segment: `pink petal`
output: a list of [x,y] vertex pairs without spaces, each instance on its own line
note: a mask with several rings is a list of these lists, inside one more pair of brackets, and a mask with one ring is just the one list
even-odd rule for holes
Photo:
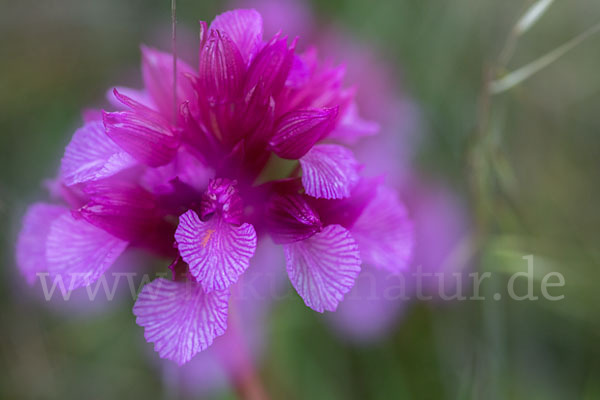
[[127,241],[133,241],[147,236],[158,227],[161,221],[163,214],[158,205],[157,199],[150,193],[138,186],[128,182],[121,182],[101,181],[92,183],[86,186],[85,192],[89,197],[89,202],[79,209],[79,214],[86,220],[97,227],[117,237]]
[[[155,108],[163,115],[172,119],[174,111],[178,113],[179,109],[174,110],[173,89],[173,54],[159,51],[150,47],[142,46],[142,74],[145,87],[150,96],[151,102],[140,101],[140,103],[147,105],[151,108]],[[177,60],[176,97],[176,104],[178,106],[185,101],[194,99],[195,94],[187,75],[195,75],[194,69],[181,60]],[[150,106],[153,102],[157,107]]]
[[228,36],[217,31],[211,31],[204,47],[200,55],[199,68],[199,91],[203,97],[208,98],[212,103],[235,99],[239,95],[245,71],[245,66],[241,54],[233,41]]
[[316,198],[337,199],[349,197],[352,189],[358,183],[359,179],[358,171],[359,165],[351,151],[342,146],[330,144],[323,144],[315,146],[305,155],[299,160],[303,171],[302,178],[302,182],[307,194]]
[[303,59],[300,55],[295,55],[291,69],[286,81],[285,85],[290,88],[299,89],[301,88],[309,82],[311,75],[311,68],[310,64]]
[[[286,91],[286,102],[283,106],[285,110],[290,110],[300,108],[318,108],[340,106],[341,110],[345,110],[352,99],[354,92],[352,89],[343,89],[343,81],[345,74],[345,65],[333,67],[328,64],[320,67],[317,62],[316,51],[312,48],[300,56],[309,72],[310,76],[308,82],[301,86],[289,86]],[[294,71],[295,76],[298,71]]]
[[147,169],[141,179],[144,186],[153,193],[160,194],[169,194],[174,192],[174,180],[176,179],[191,187],[197,191],[201,192],[206,189],[210,178],[214,176],[214,171],[204,165],[193,155],[188,151],[181,148],[176,157],[168,164],[160,167]]
[[179,144],[179,138],[172,131],[166,120],[159,114],[132,100],[115,92],[125,102],[135,111],[103,112],[103,120],[107,135],[111,138],[124,150],[140,162],[149,166],[155,167],[167,164],[175,157]]
[[287,45],[287,38],[280,39],[276,36],[270,42],[266,44],[256,56],[250,65],[247,74],[245,86],[245,93],[249,93],[258,87],[263,96],[276,98],[283,88],[294,61],[294,43],[290,49]]
[[303,156],[321,139],[333,128],[338,112],[338,108],[326,108],[322,109],[309,109],[293,111],[286,114],[278,121],[275,128],[275,132],[270,142],[270,146],[277,155],[283,158],[290,159],[298,159]]
[[192,282],[175,282],[160,278],[144,286],[133,308],[133,312],[136,317],[136,323],[145,329],[144,335],[146,340],[154,344],[155,351],[159,353],[160,357],[170,359],[181,365],[189,361],[195,354],[208,348],[216,337],[224,334],[227,328],[227,322],[229,291],[214,291],[210,293],[203,292],[202,286]]
[[82,219],[76,219],[68,212],[57,218],[51,225],[46,244],[46,254],[49,274],[54,276],[59,275],[68,280],[70,289],[88,285],[92,283],[110,267],[125,249],[128,243],[112,235]]
[[203,287],[206,291],[219,290],[227,288],[238,280],[239,276],[248,268],[250,260],[254,254],[257,241],[256,233],[253,226],[247,223],[237,227],[226,222],[219,216],[215,215],[206,222],[202,221],[194,211],[190,210],[180,216],[179,223],[175,236],[179,251],[183,259],[189,266],[190,272]]
[[135,160],[121,149],[106,133],[102,121],[91,121],[76,131],[66,148],[65,153],[61,161],[61,175],[64,184],[68,186],[83,182],[101,179],[115,174],[136,164]]
[[236,10],[228,11],[217,16],[210,25],[210,29],[218,30],[227,34],[236,45],[244,59],[246,63],[251,59],[259,48],[262,41],[263,28],[261,15],[255,10],[251,9],[238,9]]
[[[116,90],[123,95],[153,110],[158,110],[156,105],[146,90],[135,89],[126,87],[115,87],[108,90],[106,94],[106,97],[112,106],[119,110],[127,110],[126,106],[114,96],[114,90]],[[100,119],[102,118],[100,114]]]
[[18,267],[28,283],[32,285],[36,278],[38,272],[43,272],[47,270],[46,253],[46,241],[52,222],[62,215],[68,213],[68,209],[64,207],[42,203],[37,203],[29,207],[24,217],[22,228],[18,236],[16,248],[16,258]]
[[71,209],[76,209],[84,205],[87,200],[85,195],[83,192],[83,187],[78,185],[71,186],[67,186],[63,183],[63,179],[60,172],[53,178],[50,178],[43,181],[43,185],[48,192],[51,200],[66,203]]
[[399,272],[406,268],[411,258],[414,246],[413,227],[404,205],[399,201],[396,193],[388,188],[380,186],[377,191],[377,195],[366,207],[351,229],[352,234],[358,243],[363,261],[375,267],[394,272]]
[[335,199],[331,200],[325,199],[313,199],[309,202],[318,212],[324,225],[338,224],[343,226],[348,229],[351,229],[366,207],[375,197],[378,187],[384,182],[384,176],[370,178],[361,178],[358,184],[351,190],[351,196],[343,199]]
[[316,211],[311,206],[305,197],[299,194],[281,195],[275,194],[269,201],[267,205],[267,224],[269,228],[269,232],[275,243],[290,243],[308,238],[321,230],[323,226]]
[[[268,142],[273,133],[273,129],[275,121],[275,114],[276,104],[272,96],[262,87],[255,86],[249,91],[245,93],[244,104],[245,109],[239,121],[238,130],[243,133],[247,132],[244,138],[250,151],[257,149],[261,152],[268,144]],[[238,141],[242,136],[237,136]]]
[[329,311],[335,311],[344,296],[353,286],[360,271],[361,260],[359,254],[358,246],[348,231],[339,225],[329,225],[322,231],[305,240],[283,246],[286,256],[288,275],[292,284],[307,306],[318,312]]
[[347,144],[354,144],[361,138],[377,134],[379,130],[379,125],[375,122],[362,119],[358,113],[358,109],[356,103],[352,102],[347,108],[335,129],[328,135],[328,138],[338,140]]

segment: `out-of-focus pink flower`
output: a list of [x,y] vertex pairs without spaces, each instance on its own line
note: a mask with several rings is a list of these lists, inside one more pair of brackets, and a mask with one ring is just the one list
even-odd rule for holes
[[454,194],[438,183],[428,182],[423,177],[406,182],[401,191],[414,224],[415,246],[415,254],[409,268],[399,273],[377,270],[366,265],[361,272],[355,286],[335,313],[329,316],[333,326],[341,335],[355,341],[361,342],[375,340],[389,333],[405,312],[408,305],[412,302],[425,299],[435,301],[466,294],[470,259],[470,228],[464,206]]
[[[378,125],[360,117],[353,90],[344,84],[345,69],[330,62],[319,62],[314,47],[296,55],[296,43],[278,34],[264,41],[262,17],[257,11],[240,9],[218,15],[210,25],[200,22],[200,48],[197,69],[178,59],[174,72],[172,55],[142,46],[143,89],[115,88],[109,92],[115,110],[85,113],[85,125],[76,131],[63,156],[60,176],[52,191],[62,199],[62,205],[38,203],[27,212],[17,246],[17,260],[23,274],[31,283],[41,271],[53,277],[69,277],[71,289],[90,285],[100,278],[128,248],[142,248],[171,260],[172,279],[158,278],[143,287],[133,309],[137,321],[161,357],[183,364],[226,332],[231,289],[247,271],[259,241],[268,235],[283,248],[289,280],[307,306],[319,312],[336,310],[344,295],[353,287],[363,261],[381,269],[397,272],[405,268],[412,253],[412,227],[405,209],[394,192],[384,186],[381,179],[361,177],[361,164],[347,146],[376,133]],[[292,171],[267,172],[266,164],[283,165],[285,159],[295,164]]]
[[391,331],[402,315],[405,309],[406,285],[402,282],[403,277],[396,274],[371,268],[364,268],[359,276],[355,285],[335,314],[330,316],[329,321],[334,330],[342,336],[356,342],[369,342],[380,338]]
[[[415,223],[415,235],[416,239],[415,254],[411,270],[415,273],[420,272],[424,275],[422,279],[422,293],[426,296],[432,296],[436,301],[460,292],[464,296],[468,283],[468,276],[472,255],[471,228],[465,204],[460,198],[443,184],[421,177],[414,177],[401,189]],[[415,287],[415,278],[409,281],[409,290],[413,291],[420,289]]]

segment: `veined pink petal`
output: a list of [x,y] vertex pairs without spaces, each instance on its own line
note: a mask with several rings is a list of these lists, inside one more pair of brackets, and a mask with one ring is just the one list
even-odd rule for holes
[[276,98],[283,88],[286,81],[294,60],[294,44],[288,49],[287,42],[287,38],[280,39],[276,36],[270,42],[266,44],[256,56],[250,65],[247,74],[244,93],[249,93],[258,87],[263,96]]
[[276,194],[269,201],[267,207],[267,222],[270,233],[275,243],[290,243],[306,239],[321,230],[323,226],[316,211],[313,209],[304,196],[297,194],[282,195]]
[[48,271],[52,277],[59,275],[68,282],[69,289],[73,289],[91,284],[111,266],[129,244],[125,241],[117,238],[101,229],[96,227],[83,219],[76,219],[68,212],[58,217],[51,225],[46,244],[46,254],[48,265]]
[[217,16],[210,25],[210,29],[218,30],[227,34],[236,45],[240,52],[246,63],[256,54],[262,41],[263,29],[262,17],[256,10],[250,9],[235,9],[237,10],[228,11]]
[[286,245],[284,245],[288,275],[292,284],[307,306],[318,312],[329,311],[334,311],[345,295],[353,286],[360,271],[361,261],[357,244],[348,231],[339,225],[329,225],[320,232],[305,240]]
[[175,239],[182,258],[189,266],[190,272],[203,287],[206,291],[221,290],[227,288],[238,280],[239,276],[248,268],[250,260],[255,252],[257,240],[256,233],[252,225],[245,223],[238,227],[225,222],[219,215],[214,215],[207,222],[202,221],[194,211],[190,210],[180,216],[178,227],[175,234]]
[[269,143],[274,152],[280,157],[288,159],[298,159],[303,156],[321,139],[330,132],[333,128],[337,116],[338,108],[326,108],[322,109],[308,109],[293,111],[286,114],[278,121],[275,128],[275,132]]
[[[354,89],[343,89],[343,79],[345,75],[345,66],[342,65],[333,67],[329,65],[319,66],[317,62],[316,51],[312,48],[300,56],[300,57],[309,73],[309,80],[303,85],[290,85],[286,88],[285,95],[286,100],[284,104],[281,108],[283,112],[299,108],[318,108],[339,106],[342,110],[346,109],[354,94]],[[293,71],[292,79],[300,71]]]
[[138,111],[133,112],[129,111],[123,111],[119,112],[103,112],[103,119],[107,135],[111,138],[124,150],[140,162],[149,166],[154,167],[165,165],[173,159],[177,151],[179,144],[179,139],[171,130],[165,121],[160,118],[151,118],[145,113]]
[[36,203],[29,207],[24,217],[22,228],[18,236],[16,248],[16,259],[18,267],[28,283],[32,285],[36,278],[36,273],[47,271],[46,248],[46,241],[52,222],[62,215],[69,213],[66,207],[42,203]]
[[[178,112],[178,108],[174,111],[173,89],[173,55],[170,53],[162,52],[147,46],[142,46],[142,74],[145,87],[150,95],[152,103],[140,101],[140,103],[147,105],[151,108],[155,108],[163,115],[172,118],[174,112]],[[185,75],[195,75],[194,69],[181,60],[177,60],[176,97],[176,103],[178,107],[184,101],[194,99],[194,92],[190,81]],[[157,107],[150,107],[153,102]],[[122,93],[128,96],[134,98],[126,93]]]
[[225,333],[227,326],[229,291],[225,290],[206,293],[199,284],[192,282],[175,282],[160,278],[144,286],[133,308],[133,312],[136,317],[136,323],[144,328],[144,335],[146,340],[154,344],[155,351],[159,353],[160,357],[170,359],[181,365],[189,361],[194,355],[210,346],[215,338]]
[[406,268],[412,256],[414,244],[413,227],[404,205],[400,202],[396,193],[381,185],[377,191],[377,195],[366,207],[351,229],[352,234],[358,243],[363,261],[375,267],[393,272],[398,272]]
[[147,91],[142,89],[137,89],[119,86],[119,87],[110,88],[106,93],[106,97],[110,104],[114,107],[119,110],[126,110],[129,108],[116,98],[114,94],[114,90],[116,90],[123,95],[153,110],[157,110],[157,106]]
[[136,160],[120,148],[106,133],[102,121],[91,121],[76,131],[66,148],[65,153],[61,161],[61,176],[64,184],[68,186],[83,182],[101,179],[115,174],[136,164]]
[[272,96],[262,87],[255,86],[249,91],[245,93],[244,104],[244,111],[239,122],[239,130],[243,133],[247,133],[245,139],[250,149],[255,149],[264,150],[273,132],[273,128],[275,121],[275,109],[276,105]]
[[335,199],[345,198],[349,196],[353,187],[359,182],[359,174],[358,176],[359,165],[351,151],[341,145],[325,144],[315,145],[315,146],[299,160],[302,168],[302,182],[307,194],[316,198]]
[[[219,120],[214,119],[216,115],[212,113],[213,119],[210,119],[210,109],[205,98],[193,104],[185,102],[181,105],[180,110],[183,122],[178,129],[181,133],[182,144],[204,163],[207,165],[213,165],[217,163],[214,161],[220,159],[220,154],[222,146],[219,139],[221,136],[215,135],[210,129],[219,128]],[[211,128],[205,125],[203,121],[207,116],[212,123]],[[193,86],[200,87],[197,78]]]
[[120,109],[131,110],[148,119],[155,121],[160,124],[166,126],[168,118],[150,106],[152,105],[144,103],[144,98],[136,97],[132,97],[120,92],[118,88],[113,88],[112,90],[113,96],[115,101],[121,103]]
[[200,54],[199,67],[199,90],[202,96],[208,98],[209,104],[214,103],[218,104],[223,101],[232,100],[239,96],[244,75],[245,69],[245,65],[239,50],[227,34],[212,30]]

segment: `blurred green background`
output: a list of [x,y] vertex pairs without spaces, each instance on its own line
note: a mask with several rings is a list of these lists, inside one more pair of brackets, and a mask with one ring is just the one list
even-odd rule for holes
[[[322,24],[337,22],[375,47],[402,73],[403,88],[420,106],[426,133],[416,156],[417,167],[444,180],[466,199],[475,224],[479,270],[496,273],[488,291],[503,285],[511,272],[523,268],[522,254],[534,254],[548,268],[565,275],[564,300],[556,302],[472,301],[449,305],[419,304],[410,309],[389,339],[366,346],[352,346],[332,334],[320,316],[304,307],[297,295],[277,304],[269,328],[271,339],[260,374],[273,398],[300,399],[600,399],[600,216],[600,35],[594,36],[522,84],[499,96],[485,96],[486,71],[493,67],[515,22],[531,2],[522,0],[386,0],[315,0],[313,5]],[[0,398],[64,399],[169,398],[159,373],[149,364],[129,304],[106,313],[69,318],[24,295],[14,260],[14,239],[27,204],[46,196],[39,182],[54,175],[65,145],[80,122],[80,109],[101,102],[106,88],[115,83],[138,84],[139,43],[168,47],[170,8],[168,0],[22,0],[2,1],[0,9],[0,253]],[[600,21],[600,3],[596,0],[557,1],[531,30],[519,40],[507,70],[513,70],[552,50]],[[179,31],[195,32],[198,18],[210,20],[227,6],[219,1],[178,0]],[[235,398],[234,392],[223,392],[221,398]]]

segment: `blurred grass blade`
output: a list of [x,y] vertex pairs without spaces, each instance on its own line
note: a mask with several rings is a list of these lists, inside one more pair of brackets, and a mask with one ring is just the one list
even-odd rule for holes
[[513,27],[505,45],[500,55],[499,61],[499,65],[506,65],[511,57],[517,42],[518,38],[530,29],[545,13],[555,0],[536,0],[526,11]]
[[542,16],[548,9],[552,4],[555,0],[539,0],[530,7],[520,19],[517,23],[515,27],[515,31],[516,35],[521,35],[530,29]]
[[600,31],[600,23],[598,23],[571,40],[545,55],[498,80],[492,81],[490,85],[490,90],[492,94],[498,94],[510,89],[524,81],[551,64],[591,36]]

